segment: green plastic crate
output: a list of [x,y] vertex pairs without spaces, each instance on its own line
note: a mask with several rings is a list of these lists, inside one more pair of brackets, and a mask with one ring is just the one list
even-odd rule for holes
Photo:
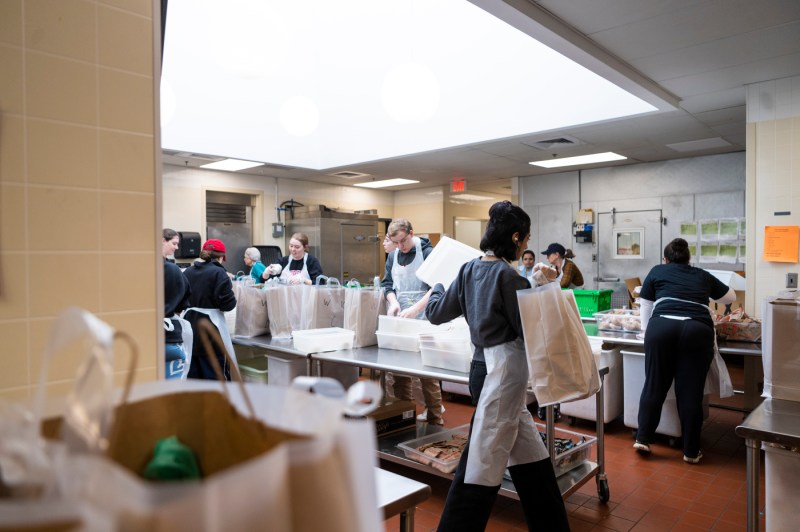
[[253,358],[242,360],[238,362],[240,373],[244,382],[255,382],[267,384],[268,380],[268,372],[267,368],[268,364],[268,358],[264,355],[260,355]]
[[601,290],[573,290],[579,312],[581,317],[593,317],[594,313],[597,312],[610,309],[613,290],[609,289]]

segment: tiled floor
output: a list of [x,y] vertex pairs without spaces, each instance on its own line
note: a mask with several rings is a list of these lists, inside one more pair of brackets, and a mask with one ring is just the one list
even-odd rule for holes
[[[600,503],[594,478],[588,482],[565,501],[573,532],[596,531],[745,531],[746,463],[744,441],[734,434],[734,428],[744,419],[741,412],[711,407],[702,434],[703,461],[697,465],[683,463],[681,449],[670,447],[668,438],[662,437],[654,444],[652,456],[642,457],[632,449],[632,430],[624,426],[622,418],[607,425],[605,431],[605,465],[611,497],[607,504]],[[443,507],[450,480],[383,461],[380,466],[432,486],[432,497],[417,507],[415,520],[417,532],[435,530]],[[487,531],[512,531],[527,530],[519,502],[499,496]],[[449,427],[469,423],[473,408],[466,402],[452,400],[446,402],[445,425]],[[579,420],[575,426],[569,426],[565,418],[556,425],[572,431],[594,434],[595,426],[593,422]],[[398,516],[385,521],[385,529],[390,532],[400,529]],[[764,493],[762,465],[761,502],[763,507]],[[764,529],[763,515],[760,528]]]

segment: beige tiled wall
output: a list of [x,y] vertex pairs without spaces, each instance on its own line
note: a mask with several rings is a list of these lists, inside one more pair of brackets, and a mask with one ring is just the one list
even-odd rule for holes
[[[785,274],[791,272],[800,272],[800,264],[770,262],[763,260],[764,240],[764,227],[769,226],[800,226],[800,77],[793,77],[751,85],[747,89],[747,207],[748,233],[747,288],[748,294],[755,294],[754,298],[749,297],[746,311],[760,317],[762,301],[785,287]],[[790,215],[775,215],[786,212]]]
[[[0,375],[0,398],[23,399],[30,398],[42,367],[41,356],[55,317],[66,307],[76,305],[90,311],[114,327],[133,334],[141,350],[137,379],[156,379],[159,344],[158,247],[158,183],[154,77],[154,15],[159,14],[153,0],[0,0],[0,145],[0,351],[4,368]],[[50,368],[48,379],[52,394],[68,391],[83,354],[76,348],[61,355]]]

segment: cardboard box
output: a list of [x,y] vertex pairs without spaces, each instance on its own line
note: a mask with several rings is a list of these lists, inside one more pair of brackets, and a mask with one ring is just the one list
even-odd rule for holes
[[390,401],[385,400],[383,404],[367,416],[375,420],[376,432],[379,436],[399,431],[416,425],[416,405],[413,401],[397,400]]
[[642,285],[641,279],[637,277],[635,278],[625,279],[625,283],[628,291],[629,299],[629,303],[628,301],[629,308],[635,308],[634,304],[635,300],[638,296],[638,292],[634,295],[634,290]]

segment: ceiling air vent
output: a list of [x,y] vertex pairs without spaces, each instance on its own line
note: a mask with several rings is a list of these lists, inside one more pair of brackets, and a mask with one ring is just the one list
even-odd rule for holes
[[565,136],[558,137],[529,142],[522,142],[526,145],[541,150],[551,150],[556,148],[560,148],[584,145],[585,143],[574,137],[565,135]]
[[353,179],[366,177],[370,177],[370,174],[348,171],[342,171],[334,173],[328,175],[345,179]]

